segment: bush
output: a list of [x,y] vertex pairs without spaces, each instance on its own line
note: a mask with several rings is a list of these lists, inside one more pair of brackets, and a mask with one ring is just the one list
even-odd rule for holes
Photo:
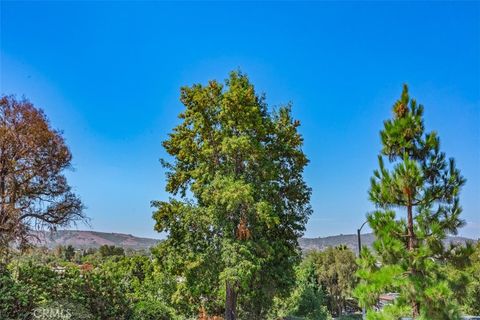
[[140,301],[134,305],[133,314],[132,320],[172,320],[176,319],[176,317],[173,310],[172,310],[166,306],[162,302],[156,301]]
[[0,266],[0,319],[23,319],[30,313],[34,306],[32,302],[31,291],[21,284],[16,282],[13,278],[10,271],[3,266]]

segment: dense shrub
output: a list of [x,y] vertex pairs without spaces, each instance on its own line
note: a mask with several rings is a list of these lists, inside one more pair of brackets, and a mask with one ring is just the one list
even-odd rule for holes
[[167,307],[165,304],[159,301],[150,301],[140,301],[134,305],[133,314],[133,320],[172,320],[177,319],[172,309]]
[[12,276],[10,271],[0,265],[0,319],[23,319],[32,311],[34,307],[31,291],[24,285],[15,281]]
[[112,256],[96,261],[97,265],[87,268],[82,268],[78,265],[66,261],[63,256],[53,255],[47,258],[34,252],[32,254],[19,256],[8,265],[0,269],[0,320],[31,319],[34,315],[36,319],[60,319],[66,315],[72,320],[80,319],[89,320],[119,320],[176,319],[174,310],[168,306],[168,300],[164,295],[166,286],[162,282],[163,276],[158,271],[154,273],[153,263],[149,257],[143,256]]

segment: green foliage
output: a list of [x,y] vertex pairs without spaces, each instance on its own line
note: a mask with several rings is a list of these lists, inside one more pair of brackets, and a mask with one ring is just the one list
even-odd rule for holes
[[368,312],[366,318],[368,320],[397,320],[403,318],[404,314],[405,315],[412,311],[411,310],[409,306],[397,304],[392,304],[384,307],[381,312]]
[[129,301],[124,293],[120,284],[114,281],[110,274],[104,270],[101,269],[85,274],[85,287],[84,292],[82,292],[84,298],[92,313],[99,319],[128,319],[130,311]]
[[287,318],[288,319],[319,320],[331,319],[326,306],[326,299],[324,291],[318,279],[314,254],[309,254],[296,269],[296,279],[295,286],[289,297],[285,299],[276,298],[274,306],[271,311],[269,317],[271,319]]
[[55,252],[58,258],[68,261],[72,261],[75,255],[75,250],[73,246],[71,245],[65,246],[59,245],[55,250]]
[[125,254],[124,249],[121,247],[117,247],[113,245],[101,245],[98,251],[101,258],[102,257],[103,258],[113,256],[124,256]]
[[4,266],[0,265],[0,319],[16,319],[14,318],[22,319],[26,317],[33,308],[32,299],[32,295],[23,284],[16,282],[9,269],[8,271]]
[[148,300],[144,301],[141,301],[135,304],[133,312],[133,319],[138,320],[173,320],[178,319],[173,310],[169,308],[159,301],[153,301]]
[[168,238],[159,245],[155,252],[163,270],[177,279],[172,300],[175,307],[193,316],[202,305],[211,314],[221,315],[227,284],[231,295],[236,297],[240,317],[255,319],[262,318],[268,311],[274,296],[284,294],[293,283],[294,275],[293,267],[299,256],[297,237],[301,236],[311,210],[309,204],[310,190],[303,181],[302,172],[308,161],[301,149],[303,141],[297,130],[300,123],[292,118],[290,106],[281,107],[275,112],[270,113],[263,97],[258,96],[246,75],[234,71],[224,85],[212,80],[207,86],[197,85],[181,88],[181,100],[186,109],[179,115],[181,122],[172,132],[163,144],[166,150],[173,158],[172,162],[162,161],[167,170],[167,191],[178,197],[166,201],[153,201],[156,231],[167,232]]
[[[435,132],[425,134],[423,119],[423,107],[409,97],[406,85],[401,96],[393,107],[393,119],[384,122],[384,129],[381,133],[383,147],[379,160],[379,169],[374,172],[369,193],[371,200],[379,209],[368,215],[368,222],[375,234],[376,240],[373,245],[375,254],[364,248],[359,262],[361,267],[358,274],[362,281],[355,291],[360,303],[371,309],[381,293],[394,291],[400,294],[394,305],[388,307],[379,314],[368,313],[371,319],[390,319],[409,313],[421,319],[457,319],[459,312],[459,292],[464,292],[465,278],[461,273],[449,278],[445,270],[450,264],[460,272],[468,263],[467,257],[471,250],[470,246],[463,247],[455,245],[445,246],[443,241],[448,234],[455,234],[464,223],[460,218],[459,192],[465,181],[456,167],[453,159],[447,160],[445,154],[441,152],[439,138]],[[406,218],[398,217],[402,212],[406,212]],[[385,158],[390,162],[385,163]]]
[[480,315],[480,241],[476,241],[475,250],[471,256],[471,265],[467,270],[469,275],[467,289],[465,294],[464,309],[465,314]]
[[72,245],[68,245],[65,249],[65,260],[70,261],[74,258],[75,252],[75,250],[73,246]]
[[337,316],[341,316],[348,304],[351,309],[356,309],[356,305],[351,305],[352,297],[352,292],[357,282],[357,278],[355,274],[357,267],[355,255],[351,250],[344,246],[334,247],[330,247],[321,252],[311,252],[308,258],[313,260],[315,265],[316,275],[320,284],[325,289],[328,305],[328,309],[331,314]]
[[28,315],[34,314],[47,319],[55,319],[69,314],[72,319],[112,320],[123,319],[133,320],[140,319],[177,319],[176,311],[165,303],[171,294],[168,290],[168,282],[161,272],[154,265],[149,257],[136,255],[128,257],[114,256],[107,259],[92,269],[81,270],[77,265],[59,259],[48,253],[44,252],[40,255],[34,252],[30,254],[17,257],[11,261],[7,268],[2,268],[0,274],[0,319],[26,319]]
[[12,265],[14,274],[16,274],[15,280],[21,285],[27,288],[32,298],[31,305],[38,307],[48,305],[49,303],[63,301],[74,304],[77,303],[84,306],[98,319],[122,319],[128,312],[128,303],[119,287],[111,278],[108,274],[101,269],[97,269],[91,272],[80,274],[80,270],[76,267],[67,265],[60,267],[51,266],[39,263],[33,260],[29,260]]
[[329,248],[323,252],[313,251],[309,252],[298,267],[296,271],[296,280],[294,289],[287,299],[276,298],[275,302],[275,306],[269,317],[275,319],[283,317],[292,317],[302,319],[328,319],[332,313],[338,316],[346,309],[356,309],[355,303],[351,304],[352,300],[351,297],[352,291],[357,281],[355,273],[357,267],[354,254],[351,250],[343,246],[333,248]]

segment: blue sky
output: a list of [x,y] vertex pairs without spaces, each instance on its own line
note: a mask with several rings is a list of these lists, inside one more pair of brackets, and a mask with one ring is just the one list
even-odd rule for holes
[[226,78],[229,71],[239,68],[248,74],[259,92],[265,92],[270,106],[292,102],[294,114],[302,122],[301,131],[305,139],[304,149],[311,162],[304,175],[313,192],[311,201],[314,212],[307,226],[306,237],[353,233],[373,207],[368,201],[369,178],[377,165],[377,156],[380,146],[379,132],[405,82],[409,84],[411,95],[425,105],[426,128],[439,132],[443,151],[457,159],[457,164],[468,181],[461,196],[467,226],[459,233],[471,237],[480,238],[480,4],[476,2],[397,2],[249,3],[65,2],[11,2],[1,1],[1,93],[27,97],[46,112],[53,126],[62,130],[73,153],[75,171],[68,173],[71,183],[86,205],[94,230],[158,237],[153,228],[151,200],[166,199],[164,173],[158,159],[166,156],[160,143],[176,123],[182,107],[178,99],[180,86]]

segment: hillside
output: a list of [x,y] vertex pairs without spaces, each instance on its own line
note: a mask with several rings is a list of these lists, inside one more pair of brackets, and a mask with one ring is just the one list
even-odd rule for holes
[[49,248],[53,248],[60,245],[71,245],[77,248],[97,248],[103,245],[112,245],[137,250],[147,249],[160,241],[156,239],[136,237],[130,234],[115,233],[111,233],[91,231],[63,230],[60,230],[54,233],[46,232],[36,232],[35,234],[38,238],[36,245],[45,246]]
[[[299,241],[301,247],[303,251],[316,250],[323,250],[329,247],[334,247],[340,245],[347,245],[351,249],[357,252],[358,248],[357,239],[357,235],[351,234],[343,235],[342,233],[341,235],[313,238],[301,238]],[[370,233],[371,234],[363,234],[361,237],[362,242],[362,246],[366,246],[371,247],[374,240],[374,235]]]
[[[113,245],[136,250],[147,249],[161,241],[157,239],[137,237],[129,234],[100,232],[94,231],[60,230],[54,233],[40,232],[35,233],[39,239],[38,245],[45,246],[49,248],[53,248],[59,245],[71,245],[77,248],[97,248],[103,245]],[[330,246],[337,246],[343,244],[347,246],[356,252],[358,250],[357,241],[357,236],[352,234],[312,238],[302,238],[298,241],[303,251],[316,250],[323,250]],[[374,240],[374,234],[362,234],[362,245],[371,246]],[[449,237],[447,242],[463,243],[473,240],[463,237]]]
[[[356,253],[358,250],[357,234],[348,234],[346,235],[340,235],[324,237],[312,238],[301,238],[299,241],[301,247],[303,251],[316,250],[323,250],[328,247],[333,246],[337,246],[342,244],[346,245]],[[366,246],[371,247],[375,239],[373,233],[366,234],[361,235],[362,246]],[[475,241],[468,238],[456,236],[449,236],[445,241],[445,243],[460,243],[464,244],[468,241]]]

